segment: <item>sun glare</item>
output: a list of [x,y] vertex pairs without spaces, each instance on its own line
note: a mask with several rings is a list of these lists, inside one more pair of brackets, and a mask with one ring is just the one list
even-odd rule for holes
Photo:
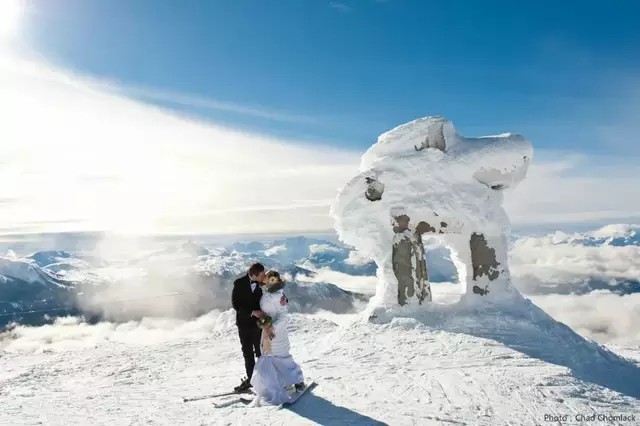
[[20,22],[23,12],[23,0],[0,0],[0,42],[4,41],[11,38],[17,34]]

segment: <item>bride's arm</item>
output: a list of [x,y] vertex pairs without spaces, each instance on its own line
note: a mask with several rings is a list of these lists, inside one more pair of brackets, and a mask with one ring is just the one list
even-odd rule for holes
[[271,317],[272,323],[274,326],[282,322],[286,316],[287,311],[286,304],[283,306],[281,302],[283,295],[278,293],[273,294],[263,295],[261,300],[261,304],[263,311],[270,312],[269,316]]
[[273,323],[279,323],[285,320],[287,316],[288,312],[287,305],[288,301],[286,297],[283,293],[276,293],[271,300],[272,307],[276,313],[275,316],[277,319],[273,318]]

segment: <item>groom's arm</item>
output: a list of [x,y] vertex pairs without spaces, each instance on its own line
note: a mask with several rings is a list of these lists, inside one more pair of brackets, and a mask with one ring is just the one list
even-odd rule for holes
[[261,310],[260,302],[260,299],[257,300],[253,299],[253,305],[251,315],[257,318],[260,318],[266,314]]
[[251,309],[246,300],[242,297],[241,284],[237,280],[234,284],[232,291],[232,305],[233,309],[237,311],[240,317],[249,317],[251,314]]
[[234,282],[233,288],[232,291],[232,306],[234,310],[238,311],[240,308],[239,292],[238,289],[237,282]]

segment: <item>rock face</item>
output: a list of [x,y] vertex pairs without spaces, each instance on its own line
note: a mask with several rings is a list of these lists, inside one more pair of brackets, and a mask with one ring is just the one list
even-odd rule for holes
[[372,300],[373,305],[421,304],[432,300],[424,251],[423,238],[436,238],[451,249],[466,301],[491,300],[497,302],[521,296],[511,285],[507,257],[507,246],[510,224],[502,205],[504,190],[515,186],[524,179],[533,153],[531,145],[524,137],[514,134],[506,134],[476,138],[466,138],[457,133],[451,122],[441,117],[425,117],[400,126],[381,135],[362,157],[359,174],[346,183],[331,208],[336,228],[342,241],[357,248],[361,253],[374,259],[377,263],[379,280],[376,295]]

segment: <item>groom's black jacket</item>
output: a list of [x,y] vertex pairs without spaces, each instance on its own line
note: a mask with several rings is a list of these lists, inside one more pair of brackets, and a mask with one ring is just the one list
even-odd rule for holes
[[236,312],[236,325],[241,328],[250,328],[257,327],[257,319],[251,315],[251,312],[255,310],[260,310],[260,299],[262,295],[262,291],[259,284],[256,284],[255,290],[252,293],[250,277],[246,275],[236,280],[235,280],[232,292],[232,305]]

